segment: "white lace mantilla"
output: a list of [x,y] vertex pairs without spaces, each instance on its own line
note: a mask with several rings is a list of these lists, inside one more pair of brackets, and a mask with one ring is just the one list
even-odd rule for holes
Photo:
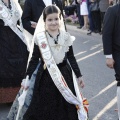
[[60,34],[58,38],[58,44],[55,44],[54,39],[52,37],[51,38],[47,32],[46,32],[48,40],[51,50],[52,53],[55,60],[56,64],[62,63],[65,56],[65,53],[69,51],[69,46],[71,46],[72,45],[74,40],[75,40],[75,37],[70,35],[69,33],[64,31],[60,31]]

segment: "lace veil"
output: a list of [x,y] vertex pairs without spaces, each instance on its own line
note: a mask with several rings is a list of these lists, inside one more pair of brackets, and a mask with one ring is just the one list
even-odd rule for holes
[[[43,19],[43,14],[42,14],[39,19],[37,24],[35,32],[33,38],[33,40],[36,44],[36,36],[37,34],[46,30],[45,27],[45,23]],[[65,31],[65,27],[63,19],[63,16],[61,14],[60,25],[59,30]],[[56,7],[57,7],[57,6],[56,5]],[[58,9],[59,9],[59,8],[58,7]]]

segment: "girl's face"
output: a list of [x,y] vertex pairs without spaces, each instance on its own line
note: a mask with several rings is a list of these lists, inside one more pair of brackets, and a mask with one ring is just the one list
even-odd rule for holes
[[53,13],[48,15],[47,15],[45,23],[46,25],[46,29],[51,31],[55,31],[59,29],[60,21],[59,14],[57,13]]

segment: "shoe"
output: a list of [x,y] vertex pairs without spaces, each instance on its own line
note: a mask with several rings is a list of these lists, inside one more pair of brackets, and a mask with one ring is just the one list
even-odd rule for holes
[[92,31],[95,33],[99,33],[99,31],[97,30]]
[[79,26],[76,28],[80,29],[84,26]]
[[92,31],[91,31],[87,33],[87,35],[91,35],[92,33]]
[[88,30],[89,29],[85,26],[84,26],[80,29],[84,30]]

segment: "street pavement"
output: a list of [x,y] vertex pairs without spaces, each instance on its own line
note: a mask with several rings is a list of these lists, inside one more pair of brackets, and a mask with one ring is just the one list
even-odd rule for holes
[[[88,100],[90,105],[89,106],[89,120],[118,120],[118,117],[117,112],[116,112],[113,110],[117,108],[116,101],[116,84],[114,76],[114,70],[107,68],[105,62],[105,58],[103,54],[102,40],[102,36],[98,34],[93,34],[90,36],[86,35],[87,31],[81,30],[76,28],[76,26],[67,25],[67,28],[68,30],[71,34],[72,35],[76,37],[73,47],[76,59],[78,63],[84,79],[85,84],[85,88],[81,90],[85,98],[86,97]],[[10,108],[10,105],[0,105],[0,120],[5,120]]]

